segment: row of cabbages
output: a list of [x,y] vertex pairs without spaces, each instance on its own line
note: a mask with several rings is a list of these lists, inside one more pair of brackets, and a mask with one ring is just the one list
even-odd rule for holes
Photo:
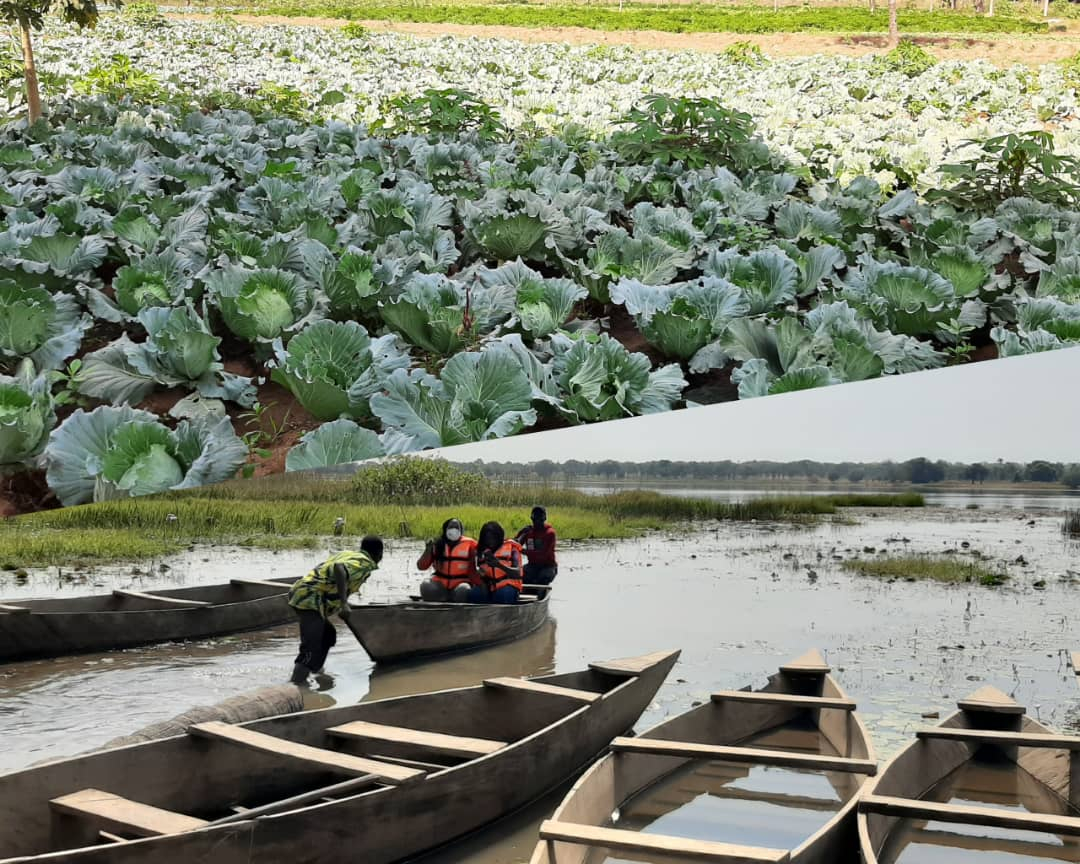
[[916,178],[924,189],[938,183],[938,167],[963,141],[1055,124],[1060,152],[1080,155],[1080,98],[1057,64],[999,69],[986,61],[943,61],[915,78],[881,68],[874,59],[827,55],[772,59],[759,67],[705,52],[646,51],[628,47],[595,47],[454,38],[418,38],[386,33],[351,40],[338,31],[288,26],[242,26],[172,21],[166,36],[106,15],[96,32],[51,28],[39,51],[44,69],[75,81],[119,52],[174,92],[201,95],[213,90],[255,94],[268,82],[298,89],[314,112],[352,122],[377,120],[387,99],[432,88],[464,87],[498,109],[508,124],[554,131],[570,122],[603,132],[650,92],[707,97],[751,115],[768,145],[789,160],[846,180],[865,173],[890,189],[899,171]]
[[[49,484],[65,504],[211,482],[233,475],[249,455],[225,411],[252,405],[267,377],[287,387],[321,425],[288,455],[291,469],[512,435],[548,416],[553,422],[584,423],[668,410],[683,403],[688,381],[721,370],[749,397],[943,366],[970,333],[1005,355],[1080,344],[1080,214],[1027,199],[1009,199],[988,215],[928,206],[909,190],[889,196],[871,178],[806,184],[751,146],[753,169],[628,164],[604,145],[548,139],[526,145],[404,137],[383,141],[342,123],[257,122],[243,112],[180,115],[161,110],[124,111],[93,101],[54,106],[52,132],[32,143],[14,126],[0,139],[0,197],[8,226],[0,235],[0,359],[12,374],[0,386],[0,462],[27,465],[44,456]],[[54,396],[70,384],[53,372],[79,356],[78,393],[108,405],[74,412],[56,427]],[[134,409],[157,392],[175,387],[191,393],[162,418]],[[637,326],[657,360],[627,349],[610,333],[617,318]]]

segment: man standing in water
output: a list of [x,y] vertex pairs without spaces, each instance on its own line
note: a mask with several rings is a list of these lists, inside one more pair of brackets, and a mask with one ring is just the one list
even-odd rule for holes
[[377,568],[383,556],[383,544],[380,538],[368,535],[362,539],[360,551],[345,551],[337,553],[317,566],[295,583],[290,590],[288,602],[297,614],[300,632],[300,649],[295,662],[291,682],[298,685],[306,682],[309,674],[320,672],[329,652],[336,642],[336,629],[329,619],[335,613],[343,620],[347,620],[350,614],[347,598],[359,590]]
[[522,546],[527,560],[523,575],[525,584],[549,585],[557,574],[558,569],[556,557],[556,534],[551,525],[546,522],[547,515],[544,507],[536,506],[531,512],[532,524],[520,530],[514,539]]

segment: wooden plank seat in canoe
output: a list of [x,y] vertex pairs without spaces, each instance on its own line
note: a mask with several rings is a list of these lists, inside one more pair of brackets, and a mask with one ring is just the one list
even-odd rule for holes
[[872,775],[877,772],[876,760],[828,756],[790,751],[748,747],[716,745],[648,738],[616,737],[609,748],[616,753],[635,753],[653,755],[665,755],[695,759],[704,759],[751,764],[845,772]]
[[993,827],[997,828],[1049,832],[1060,834],[1080,835],[1080,817],[1041,813],[1028,813],[1000,808],[963,805],[869,794],[860,801],[860,812],[902,817],[911,819]]
[[848,711],[856,711],[856,704],[853,700],[813,696],[806,696],[778,693],[769,693],[757,691],[719,691],[711,695],[712,702],[740,702],[744,703],[781,705],[794,708],[819,709],[832,709]]
[[217,721],[190,726],[189,733],[195,735],[314,764],[326,769],[354,775],[376,775],[382,782],[393,785],[419,779],[425,772],[418,769],[400,766],[294,742],[248,728]]
[[471,758],[488,755],[507,746],[507,742],[488,739],[450,735],[364,721],[355,721],[327,729],[327,733],[334,737],[371,742],[388,742],[400,745],[407,745],[442,755]]
[[932,727],[917,730],[916,734],[918,738],[933,739],[944,739],[982,745],[989,744],[1004,747],[1023,747],[1080,751],[1080,736],[1068,736],[1064,735],[961,728]]
[[541,682],[518,678],[500,677],[483,680],[484,686],[497,689],[524,690],[575,699],[586,702],[592,702],[602,697],[600,693],[547,684]]
[[203,601],[188,599],[171,597],[150,593],[118,589],[114,589],[113,595],[120,598],[127,598],[152,601],[156,603],[160,603],[180,607],[187,607],[191,608],[202,607],[207,607],[213,605],[207,601]]
[[92,820],[99,831],[108,833],[115,832],[143,837],[159,836],[202,828],[209,824],[204,820],[130,800],[111,793],[96,789],[85,789],[50,801],[51,808],[61,814]]
[[557,841],[620,852],[642,853],[665,856],[665,860],[712,861],[724,864],[784,864],[790,860],[790,852],[786,850],[751,847],[719,842],[698,840],[551,820],[542,823],[539,833],[541,841]]

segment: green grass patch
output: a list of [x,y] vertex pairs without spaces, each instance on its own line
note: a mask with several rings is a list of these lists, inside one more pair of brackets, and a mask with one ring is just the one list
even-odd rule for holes
[[977,562],[958,560],[954,557],[909,556],[879,560],[868,560],[844,561],[841,565],[842,569],[870,576],[889,579],[901,579],[907,581],[928,580],[951,584],[974,583],[986,586],[1002,585],[1009,577],[998,571],[994,571]]
[[[21,530],[0,529],[0,560],[7,569],[47,566],[79,567],[116,561],[138,561],[182,552],[197,540],[222,542],[225,538],[193,537],[175,531],[168,537],[159,531],[156,536],[141,536],[128,530],[103,528],[85,529],[38,527],[27,530],[25,524]],[[227,544],[273,550],[278,549],[312,548],[318,545],[318,538],[311,536],[275,536],[263,534],[247,536],[229,536]]]
[[675,524],[719,521],[799,521],[833,514],[847,507],[919,507],[924,501],[918,494],[891,495],[777,496],[733,504],[708,499],[675,497],[654,491],[630,490],[594,496],[579,490],[498,483],[439,460],[405,458],[361,469],[355,476],[341,479],[292,476],[283,484],[280,477],[236,481],[184,491],[41,512],[0,523],[0,561],[23,567],[49,565],[72,566],[74,562],[142,559],[182,550],[193,543],[227,544],[274,549],[314,546],[317,538],[332,536],[337,519],[345,519],[344,535],[377,534],[386,537],[427,538],[437,536],[445,519],[456,515],[474,535],[483,523],[493,519],[512,532],[528,523],[531,507],[542,503],[563,540],[619,539]]
[[[867,8],[835,7],[817,8],[789,7],[774,11],[767,7],[690,4],[673,6],[629,5],[623,9],[569,4],[496,4],[414,3],[267,2],[244,9],[252,14],[293,17],[312,16],[350,20],[374,20],[436,24],[442,23],[540,28],[549,27],[577,27],[605,31],[724,32],[754,34],[788,32],[869,33],[888,32],[888,17],[883,13],[872,14]],[[899,13],[899,27],[903,33],[1046,33],[1049,26],[1043,22],[1016,17],[989,17],[959,12],[904,10]]]

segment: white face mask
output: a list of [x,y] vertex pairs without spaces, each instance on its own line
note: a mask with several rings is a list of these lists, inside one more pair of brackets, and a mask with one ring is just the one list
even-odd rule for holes
[[461,539],[462,534],[461,530],[454,528],[449,528],[446,532],[446,539],[452,542],[456,542]]

